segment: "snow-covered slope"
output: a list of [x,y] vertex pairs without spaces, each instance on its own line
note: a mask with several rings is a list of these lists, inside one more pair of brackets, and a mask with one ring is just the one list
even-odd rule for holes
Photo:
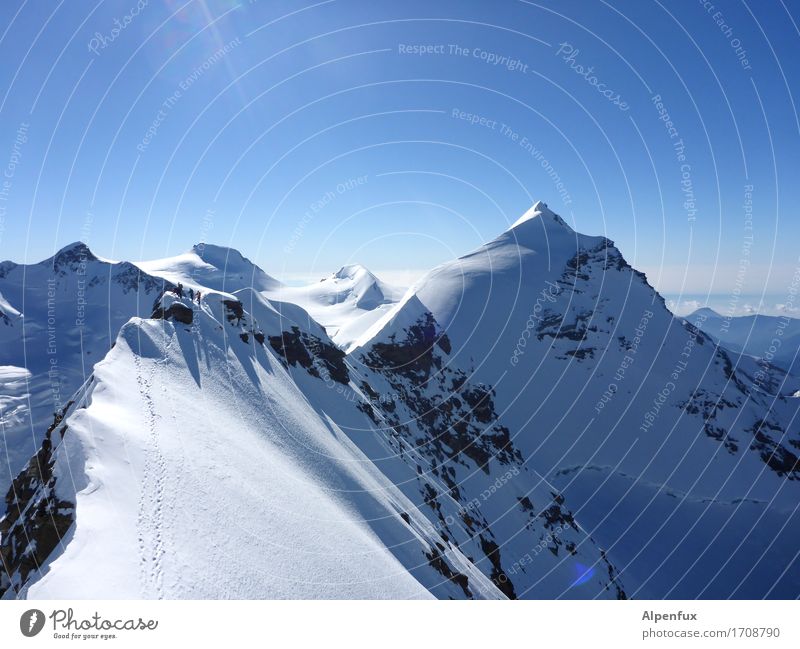
[[198,243],[189,251],[177,256],[157,260],[135,262],[137,266],[150,275],[161,277],[175,284],[180,282],[188,288],[203,288],[231,292],[245,288],[267,291],[279,289],[281,284],[235,249],[210,244]]
[[[443,514],[457,511],[448,504],[434,509],[415,490],[402,487],[418,483],[420,474],[387,444],[387,436],[371,421],[370,403],[352,378],[343,354],[298,306],[272,303],[248,288],[232,296],[211,292],[200,306],[167,293],[149,320],[135,318],[123,327],[113,349],[97,367],[91,384],[48,432],[47,444],[15,483],[8,514],[1,525],[3,561],[12,569],[6,595],[49,598],[76,597],[443,597],[501,598],[508,594],[492,560],[497,551],[492,531],[484,528],[482,514],[471,512],[476,538],[460,545],[446,535]],[[558,523],[569,527],[562,532],[572,545],[587,546],[559,560],[550,552],[537,563],[560,575],[557,586],[566,590],[583,576],[583,567],[603,557],[558,503],[551,508],[550,518],[537,520],[518,502],[516,515],[531,547]],[[606,573],[584,577],[598,588],[610,582]],[[545,579],[551,591],[536,591],[554,597],[560,592]],[[438,484],[424,469],[422,479]]]
[[138,267],[150,274],[195,290],[203,288],[230,292],[248,288],[261,292],[270,299],[281,302],[297,304],[307,311],[317,323],[321,324],[334,342],[345,350],[396,303],[401,299],[406,290],[386,284],[364,267],[357,264],[348,265],[318,282],[303,286],[285,286],[235,250],[208,244],[197,244],[188,252],[177,256],[151,261],[135,262]]
[[5,493],[11,480],[38,449],[48,425],[90,374],[95,363],[103,359],[110,348],[121,326],[134,315],[150,315],[154,299],[170,284],[143,272],[128,262],[113,262],[95,257],[85,244],[75,243],[62,249],[52,257],[37,264],[23,265],[7,262],[0,264],[0,419],[0,493]]
[[[733,356],[695,326],[670,314],[663,301],[607,238],[580,235],[540,202],[501,236],[465,257],[436,268],[402,296],[360,267],[347,267],[312,287],[284,288],[235,251],[209,246],[166,261],[140,263],[137,268],[204,293],[201,304],[157,288],[149,310],[132,304],[128,323],[108,329],[116,343],[86,381],[75,381],[75,393],[38,428],[38,449],[11,484],[0,524],[1,589],[7,597],[447,597],[458,598],[795,597],[800,590],[800,566],[791,547],[800,529],[800,438],[793,376],[744,356]],[[39,370],[14,358],[0,373],[5,416],[26,400],[26,384]],[[0,308],[14,328],[26,306],[2,283]]]
[[800,374],[800,319],[784,316],[753,315],[749,316],[726,317],[708,308],[701,308],[685,318],[697,326],[728,349],[754,357],[781,368],[793,374]]
[[[631,269],[609,239],[578,234],[543,204],[538,203],[504,234],[471,254],[432,270],[393,311],[364,336],[350,358],[396,379],[411,371],[421,357],[415,346],[405,343],[413,330],[429,340],[446,331],[448,353],[424,376],[406,376],[405,386],[439,391],[428,398],[434,406],[456,396],[447,378],[448,368],[464,371],[471,382],[491,386],[494,412],[527,466],[564,494],[577,521],[599,521],[585,527],[620,571],[629,596],[668,596],[675,569],[687,571],[681,592],[687,596],[701,595],[705,586],[692,540],[718,526],[718,519],[709,513],[696,520],[677,515],[664,520],[661,509],[641,494],[632,506],[620,501],[610,478],[589,491],[584,484],[599,471],[634,476],[630,490],[658,489],[683,493],[690,502],[741,503],[750,498],[764,504],[760,508],[734,507],[724,533],[757,553],[800,532],[800,521],[794,513],[800,499],[798,400],[781,396],[796,389],[788,376],[773,368],[762,369],[749,358],[734,359],[694,326],[672,316],[641,273]],[[785,576],[774,590],[767,579],[743,585],[737,596],[795,596],[800,590],[800,565],[788,555]],[[656,548],[666,538],[678,544],[673,571],[654,577],[635,558]],[[758,523],[764,508],[786,521],[779,540]],[[648,525],[619,530],[599,523],[630,516]],[[518,553],[503,551],[503,565],[520,560]],[[648,536],[640,530],[653,528],[660,533]]]
[[[397,510],[409,507],[356,450],[339,439],[341,432],[316,414],[280,365],[252,336],[260,335],[233,302],[214,295],[200,309],[167,295],[163,310],[192,316],[193,323],[134,319],[124,327],[113,350],[97,368],[89,406],[68,419],[64,447],[55,460],[56,484],[77,475],[74,537],[26,594],[31,597],[172,597],[425,597],[431,595],[411,574],[424,566],[420,540],[409,538]],[[404,541],[395,551],[407,560],[409,570],[385,546]],[[442,581],[429,569],[432,588]]]
[[406,290],[385,283],[360,264],[346,265],[338,271],[314,284],[297,287],[283,287],[267,294],[276,299],[297,304],[307,310],[316,321],[324,326],[328,334],[335,343],[347,351],[357,339],[401,299]]

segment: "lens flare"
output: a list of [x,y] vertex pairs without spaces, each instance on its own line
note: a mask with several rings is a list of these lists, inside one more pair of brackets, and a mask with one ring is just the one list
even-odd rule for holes
[[595,571],[594,567],[587,567],[580,563],[575,563],[575,570],[577,577],[570,587],[573,588],[577,586],[581,585],[587,582],[593,576]]

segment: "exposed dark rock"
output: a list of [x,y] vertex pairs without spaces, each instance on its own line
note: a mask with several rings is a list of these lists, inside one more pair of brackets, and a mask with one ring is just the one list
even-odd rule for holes
[[567,356],[571,356],[581,360],[588,358],[594,358],[595,348],[591,347],[585,347],[579,348],[573,350],[569,350],[565,352]]
[[158,291],[171,291],[175,288],[174,284],[166,280],[148,275],[136,266],[128,262],[121,262],[115,265],[115,270],[112,276],[112,280],[123,288],[123,293],[136,292],[152,293]]
[[48,429],[39,451],[33,456],[20,474],[13,480],[5,499],[5,512],[0,521],[0,559],[4,571],[0,575],[0,597],[11,588],[16,592],[24,585],[33,571],[38,570],[61,542],[75,519],[74,503],[59,499],[55,493],[56,478],[53,474],[54,459],[53,451],[65,434],[67,427],[60,424],[74,402],[69,402],[62,411],[54,416],[54,422]]
[[534,510],[534,506],[532,502],[528,496],[520,497],[517,498],[523,511],[531,512]]
[[449,580],[461,587],[466,597],[471,599],[473,596],[468,587],[468,577],[462,573],[453,570],[444,558],[438,549],[432,547],[429,552],[424,553],[430,566]]
[[0,265],[0,279],[5,278],[7,274],[18,266],[15,262],[9,261],[3,261]]
[[396,337],[392,336],[389,343],[378,342],[372,345],[370,356],[375,356],[377,365],[386,369],[391,369],[405,376],[420,379],[427,379],[433,367],[441,368],[440,358],[433,352],[436,345],[448,354],[451,347],[448,337],[442,332],[438,331],[437,325],[431,313],[427,312],[413,325],[406,330],[406,336],[403,341],[397,342]]
[[177,322],[189,325],[193,323],[193,310],[179,302],[173,302],[166,310],[159,306],[156,307],[151,317],[154,319],[162,319],[166,320],[171,319]]
[[244,311],[242,303],[237,300],[224,300],[222,301],[226,311],[226,317],[229,323],[239,325],[244,317]]
[[621,585],[620,585],[617,572],[612,563],[607,558],[605,551],[600,550],[600,554],[603,561],[607,567],[609,582],[605,589],[608,590],[614,589],[616,592],[616,598],[619,600],[626,600],[627,596]]
[[783,436],[784,432],[782,426],[765,418],[756,421],[747,431],[754,435],[754,439],[750,446],[751,450],[758,451],[761,458],[767,466],[781,476],[785,476],[790,480],[800,480],[800,458],[790,450],[782,446],[769,435],[767,431]]
[[[413,325],[405,330],[405,338],[391,337],[391,343],[375,343],[364,358],[364,364],[383,375],[399,401],[404,404],[420,428],[428,434],[424,438],[413,440],[423,454],[440,464],[452,459],[464,464],[464,457],[469,459],[485,472],[489,473],[489,463],[493,458],[502,464],[521,462],[521,457],[513,446],[508,429],[498,424],[491,387],[480,384],[471,385],[463,371],[451,369],[442,358],[442,346],[436,343],[444,338],[431,314],[427,312]],[[376,403],[388,424],[403,433],[402,422],[393,400],[391,404]],[[457,489],[455,480],[448,476],[449,487]],[[432,368],[438,369],[432,376]]]
[[739,451],[738,440],[730,435],[728,430],[716,424],[716,418],[718,414],[727,408],[737,408],[741,405],[728,400],[721,396],[712,394],[702,388],[698,388],[693,392],[688,401],[679,405],[688,413],[702,417],[704,431],[707,436],[722,443],[729,453],[734,454]]
[[320,378],[329,378],[345,385],[349,384],[349,372],[344,361],[345,353],[337,347],[324,342],[315,336],[301,331],[297,326],[293,326],[291,332],[285,331],[278,336],[268,336],[269,343],[273,350],[283,358],[288,365],[292,366],[299,365],[304,368],[313,376]]
[[516,595],[513,584],[502,568],[500,552],[499,546],[492,540],[480,535],[480,541],[482,550],[492,565],[492,569],[490,578],[497,587],[510,599],[516,599]]

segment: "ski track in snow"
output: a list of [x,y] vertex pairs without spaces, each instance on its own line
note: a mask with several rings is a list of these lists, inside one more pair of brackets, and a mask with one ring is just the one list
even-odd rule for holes
[[[472,254],[434,270],[402,299],[364,269],[351,266],[307,288],[284,287],[239,255],[231,272],[227,249],[215,248],[146,264],[157,275],[203,290],[204,302],[196,306],[162,289],[156,300],[162,320],[136,319],[104,371],[112,396],[94,408],[112,441],[105,446],[109,493],[128,505],[123,537],[108,526],[108,515],[84,514],[85,528],[101,530],[91,551],[79,556],[84,538],[59,559],[73,574],[52,570],[44,586],[61,585],[60,593],[103,592],[111,581],[90,573],[98,566],[118,567],[120,542],[127,547],[118,580],[128,596],[147,598],[417,596],[419,584],[436,596],[462,596],[455,578],[469,580],[470,596],[499,596],[489,572],[513,576],[512,596],[558,597],[608,596],[620,573],[627,595],[641,593],[643,583],[655,584],[653,594],[669,597],[695,566],[715,570],[705,556],[731,521],[703,535],[708,519],[655,500],[647,485],[698,487],[693,503],[710,494],[734,502],[751,478],[763,502],[784,494],[783,474],[765,476],[765,460],[742,447],[722,456],[715,430],[736,431],[739,444],[753,431],[738,419],[756,415],[735,372],[754,363],[702,347],[706,339],[679,329],[642,275],[634,273],[608,239],[575,234],[557,215],[538,203],[507,232]],[[469,402],[479,423],[501,421],[520,454],[522,477],[495,461],[481,474],[472,455],[425,449],[442,431],[407,405],[429,398],[450,427],[451,398],[466,384],[430,384],[425,368],[405,374],[394,366],[428,340],[428,330],[412,335],[427,319],[448,334],[435,359],[454,368],[491,395],[488,415]],[[616,381],[634,401],[674,371],[669,355],[685,346],[688,335],[699,370],[686,373],[655,424],[621,397],[604,401],[597,420],[578,405],[603,398],[596,378],[610,373],[632,348],[639,359]],[[645,423],[666,430],[671,407],[681,412],[665,440],[610,435]],[[779,433],[780,448],[796,415],[789,401],[766,427]],[[559,289],[541,304],[520,303],[520,286],[534,296],[542,281]],[[340,362],[347,367],[352,394],[330,379],[328,366]],[[584,470],[594,461],[615,471],[600,482]],[[747,541],[764,514],[736,523]],[[387,484],[359,471],[360,452]],[[491,428],[477,424],[469,430],[469,449]],[[773,545],[787,522],[774,535],[768,527],[754,543]],[[666,557],[653,550],[653,540],[666,540],[675,546]],[[591,439],[586,433],[593,425],[610,427],[606,438]],[[618,478],[623,468],[646,486],[636,489]],[[642,347],[633,347],[617,332],[636,331]],[[755,595],[776,589],[765,578],[751,587]],[[387,363],[374,369],[367,362],[375,353]],[[342,359],[332,352],[334,341],[350,353]],[[518,345],[517,330],[531,334],[524,348]],[[373,504],[365,494],[379,491],[386,497]],[[394,560],[414,569],[415,584]],[[504,378],[518,364],[519,383]],[[725,401],[732,379],[740,391]],[[729,568],[732,554],[707,584]],[[711,459],[720,460],[719,471],[707,471]],[[509,315],[494,322],[491,312]],[[500,349],[516,352],[507,361]],[[516,285],[518,268],[526,283]],[[385,551],[389,560],[371,561]]]
[[140,582],[145,596],[160,599],[164,598],[163,583],[164,523],[164,509],[165,487],[167,479],[167,464],[160,448],[156,423],[156,412],[152,397],[155,366],[149,371],[149,376],[145,378],[139,356],[134,355],[139,390],[145,410],[148,429],[148,447],[144,454],[144,464],[139,501],[139,513],[137,524],[140,555]]

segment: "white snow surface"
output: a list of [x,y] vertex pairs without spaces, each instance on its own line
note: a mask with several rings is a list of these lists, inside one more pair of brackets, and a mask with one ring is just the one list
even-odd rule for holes
[[[472,253],[434,269],[419,281],[399,304],[359,340],[351,356],[368,362],[369,351],[398,337],[428,311],[447,335],[452,349],[447,362],[468,369],[471,380],[494,386],[499,421],[508,427],[529,468],[536,470],[563,493],[573,512],[620,570],[628,595],[648,597],[721,595],[734,573],[718,575],[714,588],[706,589],[709,561],[697,554],[698,538],[713,539],[723,520],[723,533],[732,547],[746,547],[759,562],[800,532],[800,483],[798,402],[785,396],[797,391],[798,380],[773,367],[765,369],[751,358],[730,353],[682,319],[673,317],[642,274],[633,271],[608,239],[578,234],[542,203],[538,203],[508,230]],[[788,553],[778,571],[754,570],[736,591],[738,597],[795,596],[800,592],[800,563]],[[646,494],[621,500],[614,479],[593,483],[592,489],[582,488],[589,467],[601,467],[609,475],[633,476],[625,488]],[[676,553],[654,577],[648,557],[666,538],[676,545]],[[687,504],[671,517],[656,506],[659,489],[682,494]],[[761,524],[775,516],[785,524],[777,528]],[[676,573],[682,578],[679,589],[671,589]],[[615,526],[626,517],[639,525]],[[704,511],[696,503],[712,504]],[[755,500],[760,506],[742,505]]]
[[314,320],[322,325],[334,342],[346,351],[377,321],[403,298],[406,289],[387,284],[358,263],[343,267],[338,271],[314,284],[297,287],[283,286],[266,294],[275,299],[300,305],[311,315]]
[[135,315],[150,315],[155,299],[164,285],[162,281],[143,273],[131,263],[105,260],[97,257],[83,243],[73,243],[60,250],[52,257],[37,264],[19,265],[5,261],[0,266],[0,364],[17,370],[7,370],[0,375],[0,434],[3,438],[0,448],[0,493],[5,494],[12,479],[36,451],[55,413],[64,407],[75,392],[91,374],[94,364],[104,358],[122,325]]
[[243,288],[252,288],[256,290],[274,290],[281,286],[280,282],[271,277],[236,250],[211,244],[198,243],[189,251],[180,255],[156,260],[135,262],[138,267],[148,274],[164,278],[175,284],[182,283],[188,288],[199,289],[211,289],[230,293]]
[[[350,265],[310,286],[286,287],[234,250],[202,243],[183,255],[134,265],[102,260],[77,243],[39,265],[0,264],[0,415],[9,469],[3,488],[35,452],[54,413],[47,344],[56,340],[63,403],[94,372],[87,400],[68,412],[65,435],[54,454],[55,495],[75,505],[75,521],[63,542],[15,596],[39,598],[437,598],[794,597],[800,592],[800,565],[789,550],[800,529],[798,450],[798,382],[792,375],[726,350],[685,320],[673,317],[642,274],[630,268],[609,239],[578,234],[543,203],[537,203],[506,232],[468,255],[435,268],[407,291],[387,285],[361,266]],[[201,304],[163,291],[166,282],[204,293]],[[89,305],[82,327],[72,324],[79,289]],[[57,310],[60,325],[54,339],[47,330],[48,308]]]
[[[318,379],[302,392],[274,355],[234,334],[221,301],[224,295],[211,294],[200,308],[195,303],[193,325],[135,318],[122,328],[114,348],[97,367],[89,406],[68,419],[69,432],[58,456],[57,479],[66,482],[77,476],[75,487],[77,502],[74,536],[26,593],[31,598],[418,598],[456,594],[458,589],[427,566],[423,553],[433,528],[355,446],[329,416],[313,409],[307,390],[328,390]],[[500,592],[459,553],[452,550],[453,561],[469,573],[476,596],[501,597]],[[260,323],[269,324],[271,305],[263,303]],[[414,533],[396,512],[409,511]],[[179,300],[167,295],[165,307]]]

